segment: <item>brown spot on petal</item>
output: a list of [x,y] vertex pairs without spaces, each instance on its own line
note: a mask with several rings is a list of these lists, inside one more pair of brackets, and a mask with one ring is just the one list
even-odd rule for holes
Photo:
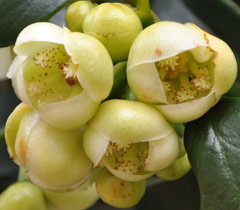
[[207,35],[208,34],[204,33],[204,38],[207,44],[209,45],[209,41],[207,37]]
[[156,55],[160,56],[162,53],[162,51],[160,49],[156,48],[155,51]]

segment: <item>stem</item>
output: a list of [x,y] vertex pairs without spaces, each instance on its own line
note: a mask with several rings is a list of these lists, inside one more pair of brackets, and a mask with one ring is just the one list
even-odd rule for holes
[[155,12],[151,10],[151,14],[155,22],[160,22],[161,20],[160,19]]
[[151,13],[150,3],[149,0],[138,0],[137,5],[137,9],[145,11],[147,13]]

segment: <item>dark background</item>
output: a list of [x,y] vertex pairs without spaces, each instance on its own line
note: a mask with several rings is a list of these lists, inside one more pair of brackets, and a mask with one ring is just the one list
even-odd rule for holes
[[[148,182],[148,188],[143,198],[139,204],[129,210],[199,210],[199,190],[193,173],[191,171],[187,175],[178,181],[170,182],[164,182],[156,177],[151,178]],[[170,20],[184,23],[187,22],[193,22],[210,33],[214,33],[208,25],[200,19],[184,4],[182,0],[151,0],[151,9],[159,16],[161,20]],[[18,167],[9,158],[3,137],[0,141],[0,192],[6,188],[9,185],[17,180]],[[8,116],[19,102],[11,86],[11,82],[9,80],[0,81],[0,127],[3,128]],[[113,210],[118,209],[109,206],[100,201],[93,206],[90,210]],[[64,24],[64,10],[53,17],[50,21],[62,25]],[[4,132],[1,128],[0,133]]]

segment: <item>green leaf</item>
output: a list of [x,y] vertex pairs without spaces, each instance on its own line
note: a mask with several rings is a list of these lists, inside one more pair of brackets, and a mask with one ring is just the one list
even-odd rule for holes
[[230,98],[225,97],[212,109],[203,117],[191,123],[187,124],[185,132],[185,146],[189,156],[189,159],[199,185],[201,197],[201,210],[225,210],[227,209],[236,210],[240,209],[240,169],[239,165],[240,161],[240,131],[239,127],[240,123],[240,98]]
[[235,82],[231,89],[225,94],[226,96],[233,97],[240,97],[240,55],[237,53],[235,53],[235,55],[238,65],[238,74]]
[[69,2],[72,0],[54,0],[56,1],[48,0],[1,0],[0,3],[0,47],[4,47],[10,45],[14,43],[20,31],[25,27],[30,24],[35,22],[46,21],[56,13],[62,8]]
[[193,12],[201,18],[204,22],[208,24],[218,36],[228,43],[234,49],[239,51],[240,47],[239,36],[240,38],[240,5],[235,2],[231,0],[202,0],[198,1],[194,0],[183,0],[184,3],[191,8]]

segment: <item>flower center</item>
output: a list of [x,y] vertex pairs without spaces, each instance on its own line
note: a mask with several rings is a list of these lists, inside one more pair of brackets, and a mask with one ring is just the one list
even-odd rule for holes
[[79,82],[78,82],[76,74],[77,74],[78,65],[74,64],[62,45],[55,45],[57,46],[37,53],[32,57],[27,60],[27,63],[24,67],[23,76],[27,93],[31,102],[32,102],[33,106],[36,106],[43,103],[48,103],[60,101],[77,95],[81,93],[82,88]]
[[138,143],[132,144],[128,144],[123,146],[111,141],[110,142],[103,158],[103,163],[110,166],[114,169],[129,174],[143,174],[147,173],[144,170],[145,166],[145,162],[148,156],[149,147],[149,143],[147,142]]
[[208,60],[201,63],[195,60],[191,52],[187,51],[172,57],[158,61],[155,64],[159,74],[167,100],[169,104],[176,104],[195,99],[205,96],[212,90],[213,73],[214,66],[213,59],[216,54],[212,54]]

